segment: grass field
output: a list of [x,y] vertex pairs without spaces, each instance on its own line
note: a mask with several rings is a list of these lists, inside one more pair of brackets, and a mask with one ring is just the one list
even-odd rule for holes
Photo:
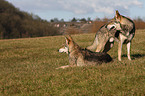
[[[114,46],[108,53],[113,57],[114,61],[110,63],[96,66],[80,67],[61,69],[56,70],[55,68],[65,65],[69,64],[67,54],[63,53],[58,53],[58,49],[66,42],[63,36],[59,36],[38,38],[17,39],[5,40],[0,40],[0,96],[14,96],[12,95],[21,96],[79,96],[101,96],[99,95],[108,96],[145,96],[145,30],[137,30],[134,38],[132,42],[131,57],[134,59],[131,61],[128,60],[126,54],[126,45],[123,46],[122,62],[117,61],[117,42]],[[83,34],[79,35],[71,35],[74,39],[80,46],[85,47],[92,43],[95,36],[95,34]]]

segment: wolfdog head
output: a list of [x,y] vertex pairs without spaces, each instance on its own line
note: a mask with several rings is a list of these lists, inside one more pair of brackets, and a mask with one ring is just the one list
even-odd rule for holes
[[69,47],[65,46],[59,49],[60,54],[61,53],[67,53],[68,55],[68,48]]
[[122,30],[120,22],[114,21],[112,21],[108,23],[106,27],[109,31],[112,30],[120,30],[121,31]]
[[75,43],[74,42],[71,36],[69,35],[67,36],[65,36],[66,44],[61,48],[59,50],[60,53],[64,53],[62,52],[69,54],[69,51],[73,49],[71,48],[73,48]]

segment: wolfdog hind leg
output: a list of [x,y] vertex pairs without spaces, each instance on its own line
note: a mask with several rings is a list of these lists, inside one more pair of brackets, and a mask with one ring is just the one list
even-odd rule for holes
[[128,43],[127,44],[127,55],[129,60],[131,60],[130,53],[131,42],[130,42]]
[[94,52],[101,52],[102,48],[102,45],[98,45],[96,51]]

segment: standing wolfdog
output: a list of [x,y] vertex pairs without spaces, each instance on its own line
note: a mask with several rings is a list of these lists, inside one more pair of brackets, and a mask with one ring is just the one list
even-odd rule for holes
[[69,61],[70,65],[62,66],[58,68],[63,68],[77,66],[81,66],[94,65],[98,65],[104,62],[107,62],[105,63],[112,61],[112,59],[109,54],[101,52],[93,52],[87,49],[82,49],[84,48],[78,47],[80,46],[76,44],[73,40],[71,36],[67,36],[69,37],[65,37],[66,41],[66,46],[64,48],[60,48],[59,51],[60,52],[66,52],[69,56]]
[[[93,44],[92,45],[87,47],[87,49],[94,50],[92,49],[96,49],[96,52],[105,52],[109,51],[112,47],[114,43],[114,40],[117,40],[119,42],[118,47],[118,60],[121,61],[121,54],[122,48],[122,44],[127,44],[127,53],[128,51],[127,55],[129,60],[131,60],[130,53],[131,40],[132,40],[135,34],[135,26],[134,22],[130,19],[124,16],[120,15],[118,11],[116,11],[116,15],[115,15],[114,19],[112,19],[109,23],[104,25],[104,26],[100,28],[98,32],[97,31],[96,36]],[[109,30],[107,29],[110,28]]]
[[129,60],[131,60],[130,53],[131,41],[133,38],[135,34],[135,25],[133,21],[129,18],[126,17],[119,14],[118,10],[117,9],[116,14],[114,18],[115,21],[120,22],[122,29],[122,31],[123,29],[125,33],[119,33],[118,36],[115,36],[119,39],[118,50],[118,60],[121,61],[121,54],[122,48],[122,44],[127,44],[127,55]]

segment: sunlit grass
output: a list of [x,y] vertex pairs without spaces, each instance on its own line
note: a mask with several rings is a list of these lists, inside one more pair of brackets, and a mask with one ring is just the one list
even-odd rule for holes
[[[20,39],[4,40],[0,40],[0,95],[6,95],[4,96],[13,95],[30,95],[28,96],[44,95],[48,96],[51,95],[55,96],[62,95],[66,95],[70,96],[77,95],[85,95],[89,96],[96,95],[96,96],[101,95],[108,96],[112,95],[119,96],[127,95],[133,96],[131,95],[139,96],[145,94],[145,62],[145,31],[143,30],[137,30],[135,37],[132,42],[131,57],[134,59],[131,61],[128,60],[126,54],[126,45],[123,46],[122,62],[117,61],[117,42],[115,45],[108,53],[113,57],[114,61],[110,63],[97,66],[79,67],[63,69],[56,70],[55,68],[65,65],[69,64],[67,54],[63,53],[58,53],[58,50],[65,42],[64,36],[57,36],[51,37]],[[83,47],[90,45],[93,41],[95,34],[87,34],[73,35],[74,41]]]

